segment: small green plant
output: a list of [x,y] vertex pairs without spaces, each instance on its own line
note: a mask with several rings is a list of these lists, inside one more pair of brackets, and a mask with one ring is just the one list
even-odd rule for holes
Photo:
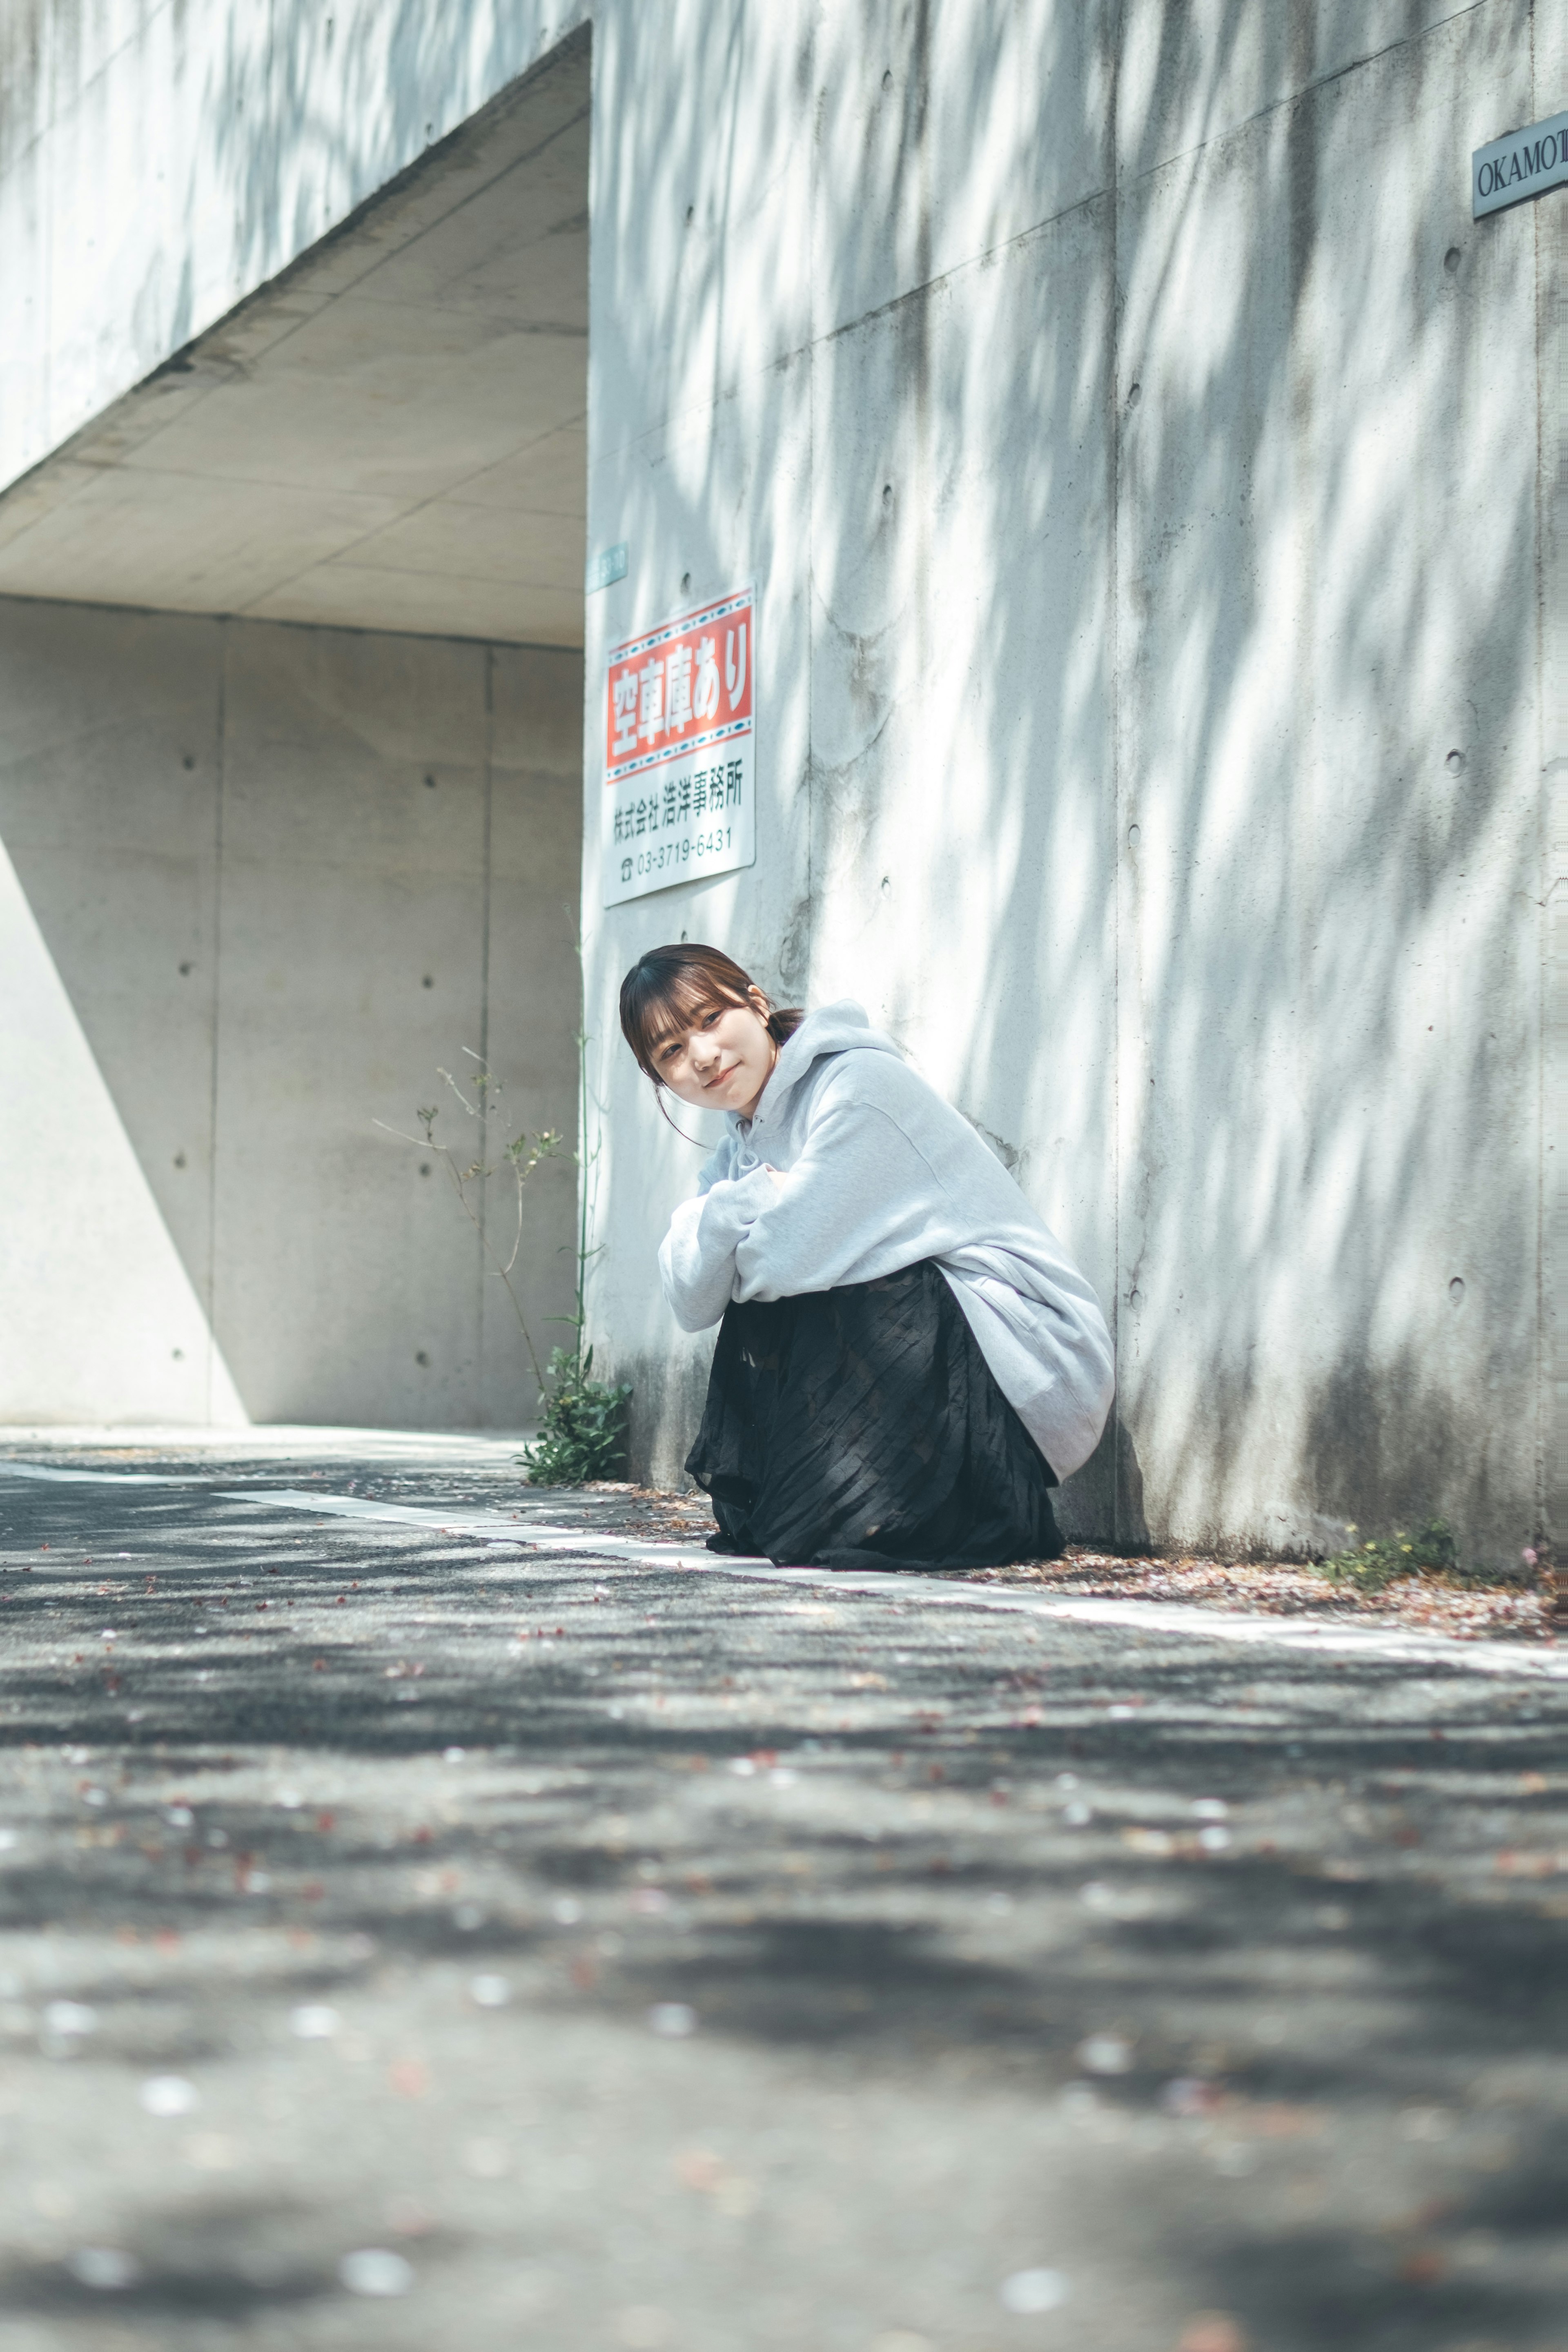
[[[531,1486],[573,1486],[618,1477],[626,1469],[627,1410],[632,1384],[603,1382],[593,1378],[594,1349],[584,1346],[587,1272],[599,1249],[588,1245],[591,1202],[601,1147],[598,1138],[581,1156],[574,1312],[556,1320],[566,1322],[573,1333],[572,1346],[552,1350],[542,1391],[539,1437],[520,1457]],[[587,1034],[579,1033],[580,1087],[585,1123],[590,1097],[587,1066]]]
[[594,1481],[616,1479],[623,1475],[626,1452],[626,1412],[632,1391],[630,1383],[607,1383],[593,1379],[594,1349],[581,1351],[580,1338],[576,1349],[554,1349],[548,1366],[538,1440],[521,1454],[531,1486],[576,1486]]
[[1396,1531],[1392,1538],[1374,1539],[1323,1559],[1319,1570],[1332,1582],[1348,1584],[1363,1592],[1376,1595],[1399,1579],[1428,1574],[1454,1577],[1458,1573],[1458,1549],[1451,1530],[1442,1518],[1432,1518],[1412,1532]]
[[[375,1123],[442,1162],[494,1276],[503,1281],[541,1391],[540,1435],[519,1458],[533,1486],[573,1486],[619,1476],[626,1465],[627,1409],[632,1386],[594,1380],[592,1348],[584,1349],[586,1271],[599,1250],[589,1247],[590,1192],[601,1150],[598,1140],[584,1156],[570,1155],[558,1130],[521,1131],[494,1150],[489,1141],[503,1088],[479,1055],[463,1049],[476,1066],[463,1086],[445,1068],[437,1072],[451,1095],[479,1131],[478,1154],[471,1160],[436,1136],[440,1105],[417,1108],[418,1137]],[[512,1278],[522,1243],[524,1187],[540,1163],[563,1155],[577,1158],[582,1178],[579,1188],[574,1311],[550,1319],[568,1325],[574,1334],[571,1347],[554,1349],[542,1368]],[[503,1239],[510,1242],[504,1258],[494,1244],[485,1187],[497,1175],[510,1178],[516,1201]],[[582,1102],[588,1105],[586,1034],[578,1034]]]

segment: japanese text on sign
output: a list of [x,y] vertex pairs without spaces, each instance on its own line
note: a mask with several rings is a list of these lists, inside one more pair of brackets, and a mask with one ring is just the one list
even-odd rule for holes
[[616,648],[608,659],[605,689],[605,791],[603,843],[605,902],[611,905],[683,880],[751,865],[754,858],[754,688],[756,654],[754,591],[747,589],[695,610]]

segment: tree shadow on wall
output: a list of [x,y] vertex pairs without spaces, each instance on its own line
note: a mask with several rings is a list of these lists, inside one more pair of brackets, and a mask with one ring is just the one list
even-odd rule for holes
[[[1534,431],[1488,408],[1474,355],[1498,339],[1532,350],[1533,283],[1523,247],[1471,228],[1453,171],[1477,75],[1498,70],[1477,20],[1410,25],[1369,56],[1364,9],[1154,8],[1124,48],[1121,14],[1043,7],[964,44],[924,0],[890,0],[838,48],[830,19],[775,70],[817,93],[810,317],[771,367],[742,373],[725,344],[742,292],[718,239],[690,247],[661,303],[626,206],[670,173],[722,219],[731,195],[789,183],[787,108],[737,157],[711,124],[742,121],[743,79],[729,53],[668,121],[618,117],[605,178],[629,233],[602,261],[606,364],[647,390],[660,532],[703,564],[724,561],[737,462],[747,466],[746,539],[808,677],[808,724],[789,723],[768,854],[788,862],[792,887],[742,890],[731,947],[792,994],[862,994],[971,1117],[1026,1151],[1030,1192],[1092,1272],[1111,1311],[1142,1509],[1097,1467],[1081,1489],[1086,1535],[1251,1544],[1273,1524],[1443,1511],[1480,1557],[1505,1558],[1528,1538],[1534,1473],[1537,1101],[1525,1029],[1539,949],[1533,708]],[[608,1165],[605,1230],[637,1230],[647,1168],[630,1153]],[[672,457],[653,423],[663,401],[712,403],[711,436]],[[1364,158],[1380,154],[1377,238],[1366,238]],[[792,469],[805,418],[812,439],[808,500]]]

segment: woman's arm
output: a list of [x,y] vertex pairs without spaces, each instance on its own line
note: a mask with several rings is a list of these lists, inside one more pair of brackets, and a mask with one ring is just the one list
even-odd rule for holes
[[715,1181],[705,1192],[678,1207],[658,1255],[665,1297],[682,1328],[693,1332],[718,1321],[735,1295],[737,1247],[773,1192],[776,1179],[770,1171],[758,1166],[742,1179]]
[[699,1330],[717,1321],[731,1300],[769,1299],[829,1288],[862,1277],[868,1255],[882,1272],[919,1257],[935,1181],[928,1164],[894,1118],[844,1083],[825,1092],[799,1157],[787,1171],[760,1164],[740,1179],[714,1181],[703,1194],[678,1207],[659,1254],[665,1297],[684,1329]]

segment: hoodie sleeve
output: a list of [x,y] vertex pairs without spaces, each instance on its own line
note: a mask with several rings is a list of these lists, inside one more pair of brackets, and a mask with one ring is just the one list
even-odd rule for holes
[[849,1073],[837,1074],[837,1084],[824,1093],[799,1158],[782,1177],[759,1165],[740,1177],[713,1180],[705,1192],[678,1207],[659,1254],[665,1297],[684,1329],[696,1331],[719,1320],[731,1300],[765,1300],[826,1289],[865,1277],[868,1260],[883,1272],[920,1257],[935,1181],[929,1164],[895,1118],[863,1097]]
[[731,1130],[722,1135],[717,1145],[700,1171],[698,1177],[698,1196],[704,1195],[718,1182],[730,1177],[734,1167],[736,1146],[734,1132]]
[[758,1199],[734,1244],[735,1298],[768,1300],[830,1288],[914,1262],[928,1253],[931,1200],[943,1190],[929,1161],[889,1111],[855,1093],[848,1078],[823,1099],[798,1159],[782,1180],[765,1176],[768,1191]]
[[774,1179],[761,1166],[741,1178],[712,1181],[704,1192],[678,1207],[658,1255],[665,1297],[682,1329],[699,1331],[719,1320],[736,1292],[737,1252],[774,1189]]

